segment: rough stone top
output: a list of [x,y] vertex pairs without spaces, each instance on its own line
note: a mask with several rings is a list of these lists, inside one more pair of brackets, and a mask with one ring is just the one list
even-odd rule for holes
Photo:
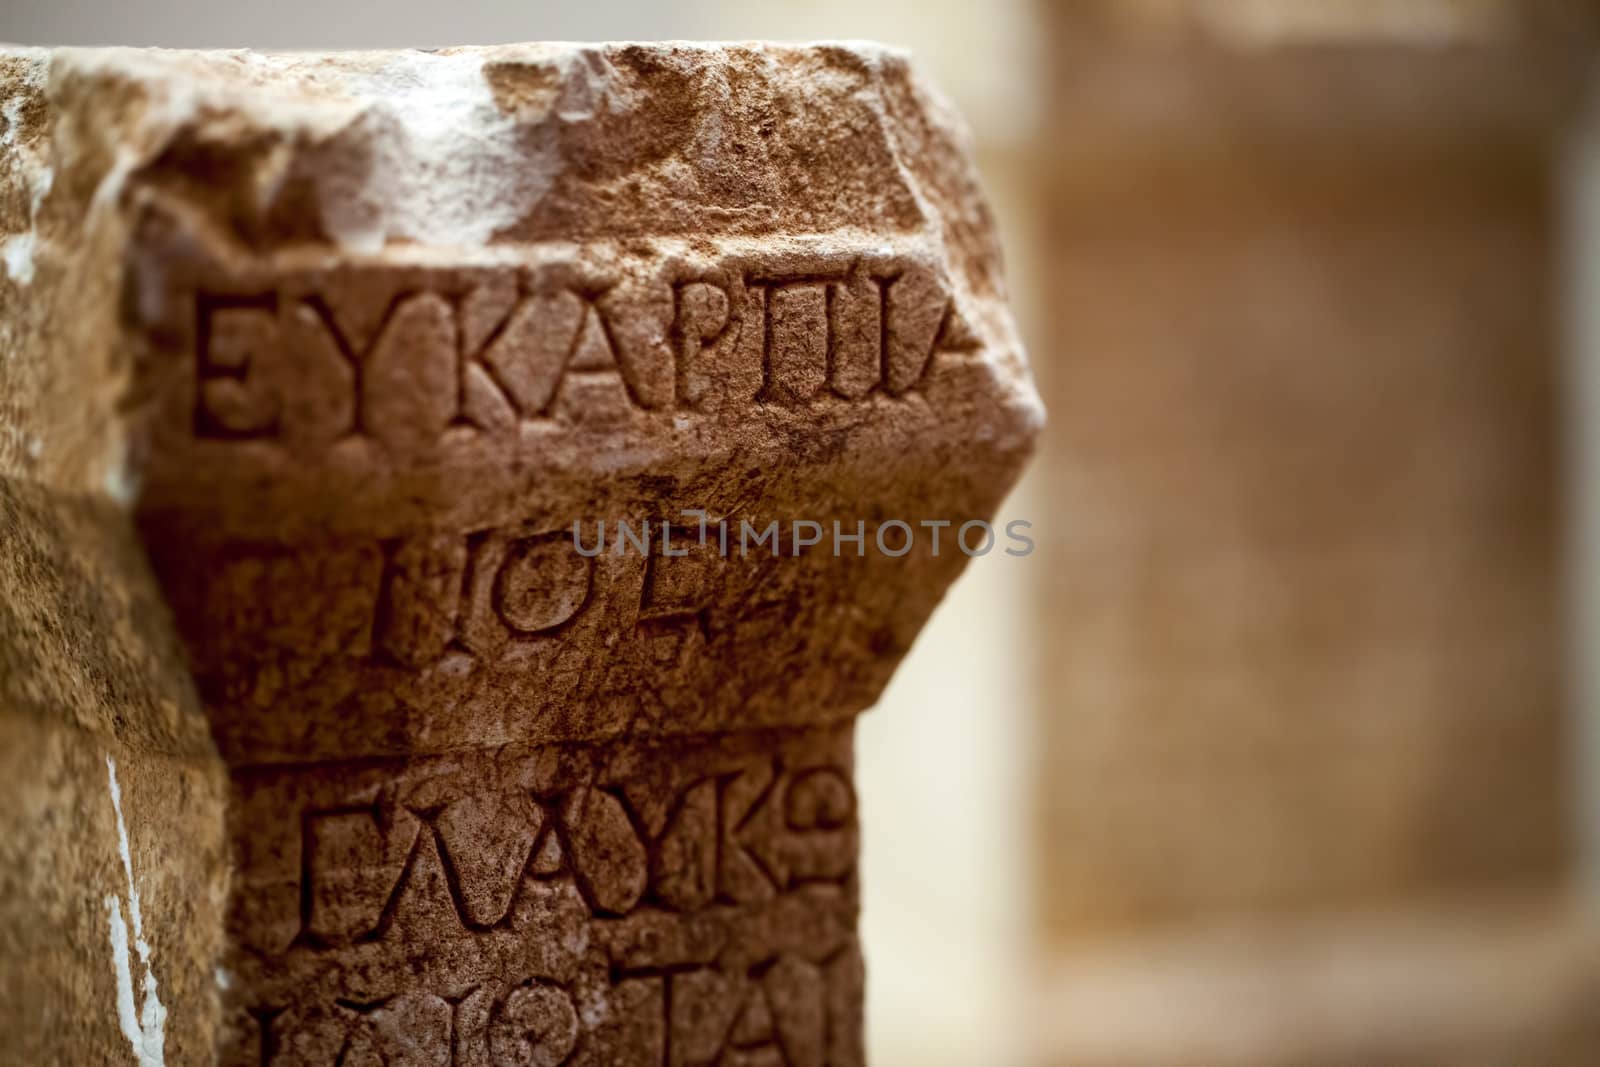
[[875,231],[922,229],[938,215],[912,159],[930,117],[954,127],[913,78],[904,53],[869,44],[537,44],[440,50],[316,54],[113,49],[7,50],[37,72],[48,66],[58,106],[90,93],[101,122],[124,123],[131,148],[164,153],[144,162],[231,195],[220,218],[263,245],[323,238],[351,250],[372,251],[397,240],[451,246],[572,237],[775,232],[861,226]]

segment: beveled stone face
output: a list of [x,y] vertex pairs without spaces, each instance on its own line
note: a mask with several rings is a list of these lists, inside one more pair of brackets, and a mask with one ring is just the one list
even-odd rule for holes
[[[224,1063],[849,1064],[862,1059],[852,732],[963,562],[952,528],[990,516],[1027,455],[1040,415],[1004,304],[997,246],[958,133],[897,55],[864,46],[518,46],[332,57],[109,52],[56,54],[36,95],[56,190],[21,218],[40,239],[31,292],[97,294],[71,331],[15,311],[29,364],[17,402],[59,406],[73,375],[95,382],[101,432],[13,461],[16,476],[106,487],[148,551],[231,782],[226,821],[232,851],[215,1045]],[[881,552],[879,533],[928,519],[953,524],[941,547]]]
[[[142,297],[161,312],[145,321],[149,391],[141,524],[194,653],[203,694],[230,711],[215,722],[224,754],[284,760],[504,742],[607,738],[625,730],[675,733],[830,721],[869,705],[963,558],[949,543],[934,557],[930,540],[903,558],[873,551],[880,522],[987,517],[1003,485],[972,441],[1015,416],[984,388],[992,371],[944,266],[909,240],[904,251],[818,237],[792,238],[782,250],[662,242],[659,251],[531,246],[495,266],[443,267],[360,257],[329,268],[240,269],[180,258],[189,241],[169,236],[133,258]],[[793,519],[819,522],[829,535],[818,547],[794,545]],[[277,724],[285,699],[318,729],[285,735]],[[865,536],[833,556],[832,523]],[[585,537],[597,555],[574,552],[574,524]],[[616,552],[619,522],[637,537]]]

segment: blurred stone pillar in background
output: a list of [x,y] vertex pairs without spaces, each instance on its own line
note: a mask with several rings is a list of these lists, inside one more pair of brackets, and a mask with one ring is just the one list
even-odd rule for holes
[[[1481,904],[1481,891],[1556,889],[1571,870],[1563,681],[1558,145],[1593,45],[1593,19],[1581,3],[1151,3],[1050,4],[1052,157],[1041,175],[1048,317],[1038,364],[1052,423],[1042,464],[1047,523],[1038,907],[1058,981],[1047,985],[1049,1047],[1066,1063],[1109,1058],[1280,1061],[1477,1048],[1573,1048],[1560,999],[1589,973],[1571,963],[1580,939],[1550,934],[1561,909]],[[1491,989],[1517,984],[1517,1003],[1434,982],[1535,943],[1513,968],[1484,966]],[[1140,948],[1087,963],[1085,944],[1125,946],[1136,929]],[[1405,976],[1383,994],[1385,950]],[[1224,940],[1184,940],[1222,920]],[[1442,996],[1434,1023],[1416,1005]]]

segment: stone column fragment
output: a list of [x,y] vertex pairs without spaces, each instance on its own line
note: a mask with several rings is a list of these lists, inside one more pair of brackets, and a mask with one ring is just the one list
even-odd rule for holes
[[1593,5],[1543,0],[1526,3],[1053,5],[1052,152],[1041,188],[1051,336],[1059,353],[1043,383],[1059,417],[1050,494],[1058,551],[1041,609],[1054,652],[1042,677],[1059,711],[1040,721],[1050,774],[1043,798],[1042,923],[1062,946],[1119,930],[1251,912],[1306,915],[1496,887],[1553,885],[1569,870],[1562,639],[1559,145],[1591,63],[1597,26]]
[[849,1064],[862,1060],[852,718],[871,704],[964,559],[955,535],[964,522],[989,518],[1026,456],[1041,416],[1005,305],[998,249],[954,120],[895,53],[865,46],[539,46],[322,56],[68,51],[33,59],[46,84],[33,100],[55,168],[54,185],[25,219],[38,247],[31,291],[55,293],[78,246],[105,302],[82,330],[80,360],[100,353],[112,403],[90,439],[115,442],[114,499],[134,520],[173,615],[231,784],[227,811],[232,867],[220,968],[222,1063]]

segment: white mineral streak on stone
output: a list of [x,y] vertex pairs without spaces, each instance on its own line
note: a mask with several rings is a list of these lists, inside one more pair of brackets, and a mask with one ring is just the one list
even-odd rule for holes
[[22,109],[26,102],[26,97],[19,95],[6,101],[5,105],[0,108],[0,116],[4,119],[5,127],[0,133],[0,147],[8,146],[16,142],[21,120]]
[[581,1003],[579,1009],[579,1015],[585,1027],[591,1030],[599,1028],[609,1017],[609,1002],[606,997],[596,991],[591,990],[580,994]]
[[[211,116],[239,111],[289,136],[257,177],[256,197],[265,204],[293,171],[314,181],[321,223],[329,236],[350,251],[373,252],[396,240],[446,247],[482,247],[499,230],[525,217],[549,189],[559,168],[558,124],[588,121],[603,105],[613,112],[626,109],[629,102],[611,98],[609,67],[593,53],[559,46],[434,53],[418,51],[348,56],[338,66],[294,54],[218,53],[177,64],[128,49],[60,51],[74,72],[139,76],[158,89],[141,119],[145,135],[104,175],[95,202],[114,202],[128,174],[188,125],[204,127]],[[511,115],[502,110],[484,73],[485,61],[548,63],[558,69],[558,88],[543,113]],[[258,68],[261,76],[297,90],[263,108],[246,86],[217,77],[207,63],[237,63]],[[317,157],[307,169],[294,171],[296,153]]]
[[35,234],[31,231],[9,237],[0,243],[0,262],[3,262],[7,275],[20,284],[28,285],[34,277],[33,257],[36,240]]
[[134,997],[132,973],[126,925],[121,912],[119,899],[112,893],[104,897],[110,920],[110,934],[114,967],[117,978],[117,1011],[120,1028],[133,1047],[142,1067],[144,1062],[143,1035],[139,1022]]
[[[395,238],[431,245],[481,247],[498,231],[521,219],[549,189],[559,160],[554,127],[535,127],[501,110],[486,79],[482,55],[408,52],[395,54],[380,69],[344,72],[342,81],[365,104],[355,128],[371,155],[370,166],[355,174],[340,170],[321,178],[318,189],[323,228],[346,248],[373,253]],[[565,88],[558,116],[563,121],[577,121],[591,115],[605,88],[578,56],[561,57]]]
[[129,505],[137,498],[140,486],[140,477],[125,442],[120,437],[112,439],[108,445],[107,456],[103,485],[105,492],[118,504]]
[[140,1011],[136,1005],[132,961],[129,950],[129,935],[120,898],[114,894],[106,894],[105,903],[109,917],[111,943],[118,988],[117,1007],[120,1028],[131,1045],[140,1067],[164,1067],[164,1026],[166,1012],[157,995],[157,982],[150,963],[151,949],[143,934],[140,900],[132,868],[130,843],[123,814],[114,760],[107,754],[109,787],[117,824],[120,857],[128,885],[128,920],[132,924],[133,942],[143,974],[143,1007]]
[[[35,230],[39,209],[53,182],[53,171],[36,153],[21,143],[23,113],[31,94],[25,91],[8,99],[0,107],[0,149],[12,149],[14,163],[28,192],[29,208],[28,231],[9,235],[0,241],[0,265],[6,275],[20,285],[30,284],[34,277],[34,259],[37,243]],[[19,54],[33,61],[25,68],[22,84],[34,93],[42,91],[47,80],[49,65],[47,54],[42,50],[24,49],[19,52],[7,49],[13,55]]]
[[90,206],[91,213],[99,213],[113,208],[121,194],[128,176],[139,164],[141,160],[138,152],[125,146],[119,148],[115,159],[96,187]]

